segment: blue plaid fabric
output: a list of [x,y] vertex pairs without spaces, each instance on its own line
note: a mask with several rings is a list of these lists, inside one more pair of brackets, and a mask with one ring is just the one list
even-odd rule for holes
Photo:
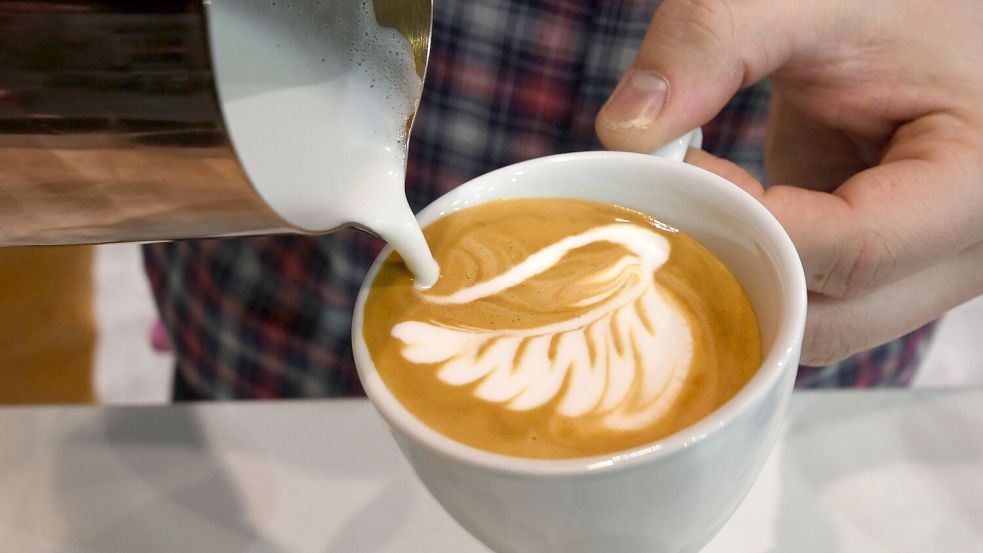
[[[648,1],[595,2],[559,0],[484,0],[480,2],[436,1],[430,66],[421,106],[411,141],[406,190],[412,208],[419,210],[441,194],[478,175],[518,161],[549,154],[601,148],[593,132],[593,118],[634,56],[658,2]],[[239,398],[320,397],[361,394],[350,347],[350,325],[355,296],[369,265],[383,245],[377,239],[357,231],[345,230],[321,237],[286,236],[177,242],[145,246],[146,269],[177,356],[175,398]],[[925,328],[911,336],[827,368],[801,368],[801,386],[901,385],[909,381],[931,332]],[[738,162],[759,177],[763,177],[762,149],[769,92],[765,84],[740,92],[705,130],[705,149]]]

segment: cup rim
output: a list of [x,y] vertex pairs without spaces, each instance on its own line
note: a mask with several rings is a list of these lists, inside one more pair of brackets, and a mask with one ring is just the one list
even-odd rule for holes
[[[392,249],[387,245],[375,259],[360,288],[353,317],[352,341],[357,371],[367,395],[376,409],[393,429],[415,438],[417,442],[436,454],[493,472],[543,477],[618,471],[672,456],[714,435],[764,397],[779,382],[786,371],[798,369],[792,362],[799,356],[791,354],[801,347],[804,332],[807,297],[805,278],[801,263],[792,241],[774,216],[750,194],[722,177],[692,165],[645,154],[605,151],[560,154],[531,159],[501,168],[474,178],[438,198],[416,216],[431,222],[453,212],[486,202],[490,199],[474,198],[474,202],[452,202],[449,198],[461,195],[464,191],[523,171],[531,166],[555,163],[593,163],[599,160],[617,160],[647,163],[657,166],[668,164],[709,186],[720,202],[732,202],[764,225],[768,238],[776,247],[776,269],[790,292],[778,318],[789,323],[780,326],[755,375],[729,400],[695,423],[657,441],[626,450],[587,457],[560,459],[535,459],[495,453],[458,442],[432,429],[408,411],[383,382],[373,362],[361,333],[366,298],[381,265]],[[449,203],[446,209],[438,210],[441,204]],[[538,197],[533,194],[516,197]]]

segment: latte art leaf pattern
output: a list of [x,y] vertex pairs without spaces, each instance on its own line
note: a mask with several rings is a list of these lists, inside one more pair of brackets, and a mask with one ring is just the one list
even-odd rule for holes
[[487,329],[453,326],[437,320],[401,322],[393,327],[391,335],[402,343],[401,355],[412,363],[437,365],[437,378],[453,386],[474,385],[475,396],[517,411],[553,406],[561,416],[599,418],[608,429],[630,431],[642,428],[661,418],[677,400],[690,369],[693,345],[690,324],[678,306],[656,286],[653,275],[669,257],[669,241],[651,230],[633,224],[612,224],[567,237],[534,253],[502,274],[444,296],[423,293],[424,302],[440,305],[462,305],[498,295],[549,270],[573,250],[599,242],[611,242],[623,247],[629,254],[587,276],[591,289],[600,291],[569,306],[587,309],[575,317],[533,328]]

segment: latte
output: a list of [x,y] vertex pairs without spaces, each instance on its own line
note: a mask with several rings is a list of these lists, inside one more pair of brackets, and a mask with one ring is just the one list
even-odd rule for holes
[[442,272],[437,284],[425,292],[414,287],[412,277],[395,253],[384,262],[366,300],[363,334],[378,373],[399,401],[422,422],[457,441],[492,452],[532,458],[571,458],[614,452],[653,442],[697,421],[730,399],[753,375],[761,361],[759,330],[752,307],[737,281],[715,256],[690,237],[643,214],[612,205],[579,200],[537,198],[496,201],[449,214],[424,230]]

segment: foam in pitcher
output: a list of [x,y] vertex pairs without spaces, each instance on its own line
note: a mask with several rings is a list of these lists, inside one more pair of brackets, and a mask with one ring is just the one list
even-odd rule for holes
[[348,223],[357,223],[380,235],[401,255],[421,285],[435,282],[438,269],[405,197],[406,130],[422,85],[408,40],[395,30],[378,26],[371,1],[297,1],[213,0],[208,6],[208,22],[219,98],[232,142],[249,179],[266,202],[288,222],[307,231],[324,232]]

